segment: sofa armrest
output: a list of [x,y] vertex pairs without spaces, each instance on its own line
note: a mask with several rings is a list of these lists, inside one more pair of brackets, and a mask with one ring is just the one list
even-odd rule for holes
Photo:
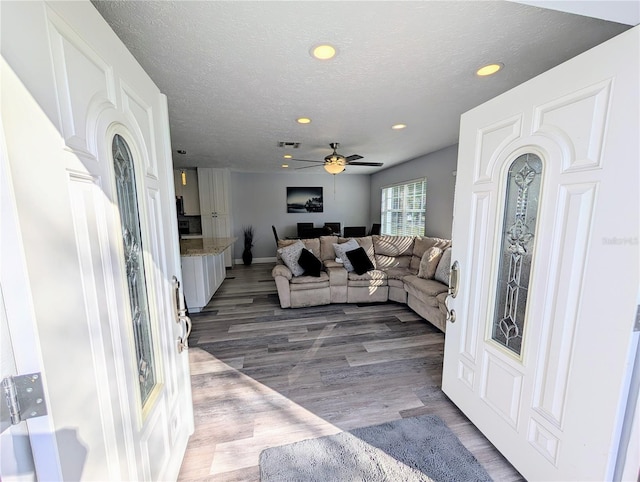
[[272,270],[272,277],[275,278],[278,276],[281,276],[285,278],[289,281],[291,280],[293,276],[291,271],[290,270],[286,265],[282,264],[276,264]]
[[272,270],[272,275],[275,281],[276,286],[280,302],[281,308],[287,308],[291,307],[290,281],[293,277],[289,268],[283,264],[276,264]]

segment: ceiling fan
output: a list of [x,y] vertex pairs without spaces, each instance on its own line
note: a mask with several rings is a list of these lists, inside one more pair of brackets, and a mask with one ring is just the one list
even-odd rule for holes
[[[339,143],[335,142],[328,145],[334,150],[332,154],[326,156],[323,161],[300,159],[291,159],[292,161],[296,161],[318,163],[322,163],[325,170],[332,174],[338,174],[342,172],[347,165],[352,166],[374,166],[379,167],[383,165],[383,163],[375,162],[356,162],[364,157],[354,154],[346,157],[337,153],[337,148],[339,147]],[[301,170],[305,168],[297,168]],[[309,167],[316,167],[314,166],[306,166]]]

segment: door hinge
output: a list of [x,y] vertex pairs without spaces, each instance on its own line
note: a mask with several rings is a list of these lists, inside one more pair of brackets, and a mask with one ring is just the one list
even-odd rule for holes
[[2,393],[4,396],[4,400],[0,401],[0,432],[2,432],[12,425],[16,425],[22,421],[32,418],[47,415],[46,404],[44,400],[44,392],[40,373],[27,374],[29,375],[11,376],[7,377],[2,380]]

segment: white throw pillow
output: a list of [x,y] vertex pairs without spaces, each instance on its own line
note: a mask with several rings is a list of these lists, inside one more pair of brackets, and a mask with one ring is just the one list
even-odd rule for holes
[[449,246],[443,253],[438,264],[434,277],[434,279],[446,285],[450,284],[449,283],[449,278],[451,263],[451,249]]
[[426,279],[433,279],[440,260],[443,252],[440,248],[434,246],[425,251],[421,259],[419,267],[418,277]]
[[304,269],[298,264],[298,260],[301,252],[305,247],[304,243],[299,240],[296,242],[288,246],[278,249],[277,251],[285,264],[291,271],[294,276],[300,276],[304,273]]
[[334,250],[337,258],[341,258],[343,265],[348,272],[350,272],[354,270],[353,266],[346,255],[346,252],[349,251],[354,250],[360,247],[358,243],[355,239],[351,239],[345,243],[339,244],[333,243]]

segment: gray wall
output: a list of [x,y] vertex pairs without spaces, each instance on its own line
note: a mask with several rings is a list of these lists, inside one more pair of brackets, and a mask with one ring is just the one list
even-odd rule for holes
[[[243,248],[242,226],[253,225],[255,232],[254,247],[252,251],[254,258],[275,258],[275,242],[271,226],[275,226],[280,237],[296,236],[296,222],[314,222],[316,227],[320,227],[326,222],[340,222],[344,226],[366,226],[370,228],[370,175],[344,174],[333,176],[323,172],[310,174],[293,172],[270,174],[231,172],[232,213],[234,236],[238,237],[235,247],[234,258],[241,259]],[[286,210],[286,187],[323,187],[324,209],[323,213],[310,213],[288,214]]]
[[380,222],[381,187],[422,177],[427,177],[426,224],[425,235],[451,239],[452,228],[455,179],[453,173],[457,168],[457,154],[458,146],[454,145],[435,152],[390,168],[371,175],[370,199],[371,213],[370,222]]
[[[280,237],[296,236],[296,222],[313,222],[318,228],[326,222],[340,222],[343,226],[366,226],[368,231],[372,223],[380,221],[380,193],[383,186],[427,176],[427,202],[426,235],[451,238],[455,178],[452,173],[457,169],[457,144],[393,167],[372,175],[345,174],[334,176],[324,173],[303,173],[293,172],[266,174],[231,172],[231,183],[233,235],[239,238],[235,246],[234,258],[241,259],[243,247],[242,226],[253,225],[255,232],[254,247],[252,251],[255,260],[275,257],[275,242],[271,227],[275,226]],[[286,213],[286,187],[323,186],[324,213],[310,213],[290,214]]]

